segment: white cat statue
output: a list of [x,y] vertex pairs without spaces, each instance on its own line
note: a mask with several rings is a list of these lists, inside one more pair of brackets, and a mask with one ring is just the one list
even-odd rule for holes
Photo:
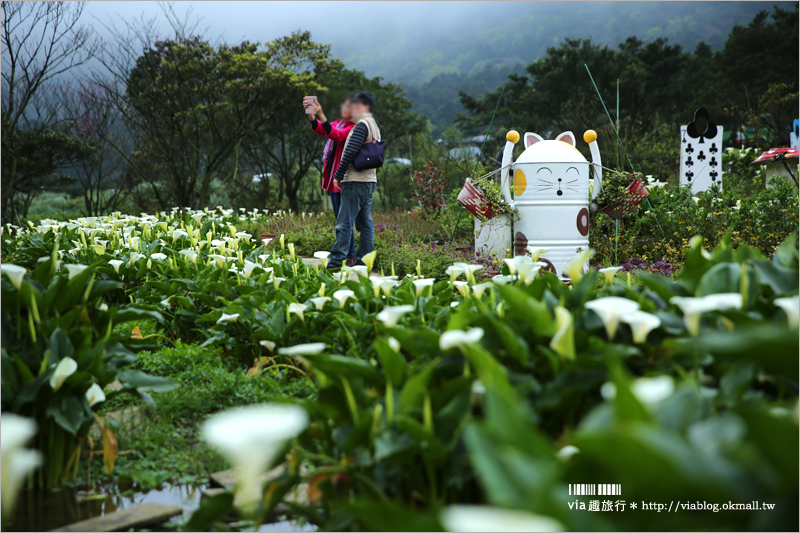
[[[502,190],[506,203],[518,210],[518,219],[514,223],[514,255],[526,255],[528,246],[550,249],[539,256],[539,260],[548,264],[543,268],[565,278],[564,266],[577,254],[588,249],[590,178],[589,163],[577,149],[575,137],[572,132],[561,133],[555,140],[546,140],[534,133],[526,133],[524,137],[525,150],[512,165],[513,147],[519,140],[519,133],[512,130],[506,136],[507,142],[503,153],[502,166],[509,169],[501,177]],[[602,170],[596,132],[589,130],[584,135],[584,139],[589,145],[594,167],[594,183],[591,198],[595,198],[602,186]]]

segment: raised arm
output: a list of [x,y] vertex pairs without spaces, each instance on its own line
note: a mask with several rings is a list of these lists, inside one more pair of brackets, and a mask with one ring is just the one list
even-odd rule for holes
[[[322,127],[326,130],[328,138],[338,142],[344,142],[355,125],[351,122],[340,121],[338,127],[333,125],[328,122],[323,123]],[[344,126],[345,123],[349,125]],[[325,127],[327,123],[328,128]]]
[[368,128],[364,122],[359,122],[353,129],[350,139],[346,145],[339,165],[333,180],[341,181],[346,171],[349,167],[355,157],[359,152],[368,135]]
[[347,126],[337,127],[327,121],[321,123],[318,119],[314,119],[310,124],[313,132],[327,138],[339,142],[344,142],[352,129],[355,126],[349,122]]

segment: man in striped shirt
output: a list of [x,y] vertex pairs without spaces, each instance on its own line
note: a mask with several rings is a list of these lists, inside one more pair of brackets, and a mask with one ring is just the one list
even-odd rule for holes
[[367,169],[358,171],[351,164],[365,142],[381,141],[380,131],[372,115],[372,110],[375,104],[374,96],[367,92],[359,92],[351,100],[351,121],[356,124],[348,135],[340,163],[334,176],[334,180],[341,185],[340,206],[336,224],[336,242],[333,246],[327,269],[339,269],[346,257],[354,223],[361,236],[355,265],[364,265],[360,258],[374,250],[373,221],[371,213],[372,197],[377,185],[377,169]]

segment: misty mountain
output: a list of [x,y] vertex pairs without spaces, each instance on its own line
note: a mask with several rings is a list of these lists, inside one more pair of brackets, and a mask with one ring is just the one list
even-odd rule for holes
[[[747,25],[759,11],[771,11],[773,3],[761,2],[465,2],[449,4],[454,12],[453,20],[438,10],[421,16],[419,26],[388,31],[391,22],[378,20],[366,35],[368,41],[382,41],[384,46],[354,47],[348,39],[333,41],[333,48],[350,66],[401,84],[415,104],[414,110],[428,117],[439,135],[462,109],[458,96],[459,89],[473,96],[481,96],[503,84],[509,73],[522,71],[525,66],[544,55],[548,47],[558,46],[566,37],[589,38],[595,43],[616,47],[631,35],[647,42],[662,36],[690,51],[703,41],[715,51],[722,48],[734,25]],[[793,3],[780,2],[781,8],[790,9]]]
[[[427,82],[440,73],[480,74],[488,67],[513,67],[519,64],[525,65],[542,56],[548,47],[558,45],[565,38],[591,38],[593,42],[614,47],[631,35],[647,41],[661,36],[690,50],[703,40],[715,50],[721,48],[734,25],[748,23],[758,11],[773,9],[771,2],[450,2],[427,9],[423,6],[407,10],[408,15],[416,18],[415,24],[409,25],[402,20],[391,20],[377,16],[368,24],[358,23],[364,38],[352,39],[345,35],[331,40],[332,50],[352,67],[362,70],[369,76],[379,76],[411,86]],[[793,3],[781,2],[783,9],[790,9]]]

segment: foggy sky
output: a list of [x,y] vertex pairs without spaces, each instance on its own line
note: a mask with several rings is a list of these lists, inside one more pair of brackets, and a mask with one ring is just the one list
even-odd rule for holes
[[[247,40],[261,44],[299,30],[310,31],[315,42],[331,44],[332,55],[345,61],[349,67],[364,71],[368,76],[385,75],[389,81],[404,81],[401,73],[399,79],[392,79],[403,67],[407,73],[426,61],[429,69],[436,59],[431,53],[449,43],[448,61],[487,45],[486,35],[479,41],[472,41],[469,36],[488,28],[497,28],[497,39],[512,38],[501,33],[505,22],[524,13],[532,16],[531,39],[537,31],[536,20],[545,13],[560,19],[569,19],[581,7],[590,6],[594,32],[602,32],[607,21],[639,6],[663,16],[665,22],[673,17],[678,2],[523,2],[467,1],[429,2],[425,1],[393,2],[358,1],[354,2],[328,1],[299,2],[273,1],[180,1],[173,4],[180,17],[189,12],[191,21],[199,21],[198,29],[203,37],[232,44]],[[109,1],[88,1],[80,23],[93,25],[100,37],[109,37],[102,24],[121,26],[126,21],[143,16],[157,19],[165,37],[172,35],[158,1]],[[578,21],[568,35],[549,35],[546,26],[538,28],[539,38],[544,30],[551,46],[565,37],[593,38],[592,30]],[[540,56],[545,49],[525,47],[527,35],[518,35],[523,44],[519,53],[524,65]],[[633,20],[625,29],[626,35],[601,38],[613,47],[630,34],[647,40],[653,36],[640,35]],[[725,20],[728,2],[692,2],[695,6],[710,5]],[[771,10],[773,2],[753,2],[753,10]],[[698,31],[697,42],[709,37]],[[775,1],[790,9],[791,3]]]
[[[504,21],[523,12],[537,14],[548,13],[567,19],[580,5],[591,5],[592,12],[603,27],[602,20],[616,16],[642,2],[502,2],[496,1],[422,2],[329,1],[299,2],[264,1],[183,1],[173,4],[179,15],[191,10],[191,18],[200,20],[199,29],[207,29],[205,36],[213,40],[217,38],[229,43],[236,43],[245,39],[261,43],[301,30],[310,31],[314,41],[332,45],[331,53],[347,62],[349,67],[362,70],[369,76],[385,74],[365,64],[359,64],[365,48],[378,48],[384,56],[393,50],[398,52],[397,60],[414,63],[416,48],[423,54],[430,54],[429,44],[439,42],[443,39],[467,38],[464,46],[469,47],[469,32],[489,27],[503,28]],[[84,10],[86,21],[138,17],[143,13],[163,19],[158,1],[89,1]],[[647,11],[662,12],[665,20],[672,18],[677,2],[647,2]],[[553,35],[554,42],[566,37],[593,37],[587,28],[577,24],[571,35]],[[693,2],[696,6],[712,4],[722,18],[726,17],[726,3]],[[771,10],[773,2],[754,2],[754,9]],[[637,27],[633,24],[628,35],[637,34]],[[101,27],[95,24],[99,33],[104,33]],[[786,9],[792,4],[782,2]],[[698,35],[698,43],[704,36]]]
[[[517,2],[446,2],[424,1],[366,2],[314,1],[310,2],[292,1],[182,1],[173,3],[178,14],[191,13],[191,19],[200,20],[199,29],[207,29],[211,39],[218,37],[231,44],[245,39],[255,42],[263,42],[287,35],[296,30],[310,31],[315,41],[333,45],[332,52],[336,55],[339,49],[349,49],[353,33],[367,21],[372,21],[371,27],[363,28],[372,36],[383,33],[388,41],[399,33],[423,36],[427,33],[445,34],[460,31],[467,20],[475,20],[478,14],[487,12],[487,4],[492,6],[491,11],[508,14],[510,6]],[[139,17],[142,13],[149,18],[155,16],[163,18],[158,1],[110,1],[89,1],[84,9],[85,22],[98,20],[105,23],[123,18]],[[105,33],[102,26],[95,24],[100,35]]]

